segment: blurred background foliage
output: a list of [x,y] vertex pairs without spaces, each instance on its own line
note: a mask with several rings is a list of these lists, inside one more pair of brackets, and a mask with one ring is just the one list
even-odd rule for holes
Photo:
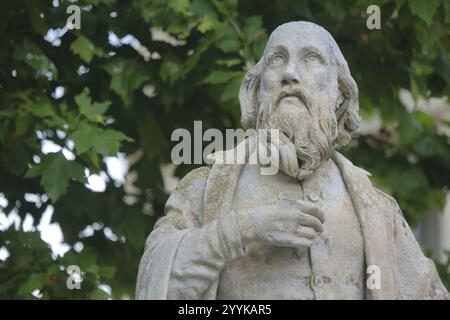
[[[0,209],[7,215],[15,214],[20,218],[16,224],[0,226],[0,247],[8,256],[0,265],[0,298],[34,298],[133,298],[138,265],[146,238],[157,218],[161,216],[168,196],[161,173],[161,165],[170,163],[171,133],[176,128],[193,129],[193,120],[203,120],[203,129],[240,127],[240,111],[237,95],[244,72],[259,59],[269,34],[278,25],[291,20],[307,20],[320,24],[330,31],[340,46],[360,89],[360,108],[364,121],[376,116],[381,120],[380,129],[368,134],[359,134],[343,152],[353,161],[373,174],[374,184],[394,195],[411,225],[416,225],[429,210],[442,208],[445,193],[450,181],[450,160],[449,137],[437,130],[437,126],[447,126],[420,109],[407,110],[399,99],[399,89],[408,89],[414,98],[448,97],[450,90],[450,2],[446,0],[395,0],[373,1],[349,0],[337,1],[289,0],[88,0],[84,1],[42,0],[1,0],[0,44],[0,192],[4,198]],[[45,210],[54,210],[50,222],[59,224],[68,250],[63,256],[55,254],[40,237],[39,222]],[[108,156],[116,156],[119,151],[130,159],[127,180],[123,183],[112,176],[104,160]],[[82,290],[68,290],[66,268],[75,263],[85,272]],[[381,7],[381,30],[368,30],[366,9],[372,3]],[[81,29],[66,30],[65,25],[69,15],[66,10],[71,3],[81,7]],[[106,190],[97,193],[86,186],[87,178],[94,173],[106,178]],[[174,174],[180,177],[193,169],[194,165],[179,165]],[[448,266],[439,265],[442,277],[449,287]],[[32,228],[23,229],[26,215],[32,216]],[[43,143],[53,143],[53,152],[43,152]]]

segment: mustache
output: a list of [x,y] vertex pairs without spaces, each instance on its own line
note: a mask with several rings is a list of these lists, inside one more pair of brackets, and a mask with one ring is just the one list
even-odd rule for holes
[[305,106],[306,107],[308,112],[311,114],[312,110],[311,109],[311,101],[309,96],[302,87],[296,86],[290,86],[282,89],[275,97],[273,101],[273,106],[276,108],[282,99],[288,97],[295,97],[299,99]]

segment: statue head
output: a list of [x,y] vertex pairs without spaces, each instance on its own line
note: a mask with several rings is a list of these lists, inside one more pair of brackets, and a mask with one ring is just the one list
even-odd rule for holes
[[336,145],[347,145],[350,141],[351,135],[358,127],[360,123],[357,85],[351,75],[347,63],[333,37],[323,28],[313,23],[301,21],[283,24],[274,30],[270,36],[261,60],[247,72],[242,83],[239,96],[242,114],[241,122],[244,128],[279,129],[281,134],[286,136],[294,145],[301,174],[299,179],[313,172],[327,160]]

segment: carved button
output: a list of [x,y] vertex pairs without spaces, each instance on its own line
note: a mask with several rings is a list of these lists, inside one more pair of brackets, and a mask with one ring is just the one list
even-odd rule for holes
[[323,287],[324,283],[323,278],[320,276],[315,276],[313,279],[313,281],[314,285],[320,288]]
[[312,202],[316,202],[319,201],[320,197],[319,194],[315,193],[316,192],[312,192],[309,194],[309,198]]

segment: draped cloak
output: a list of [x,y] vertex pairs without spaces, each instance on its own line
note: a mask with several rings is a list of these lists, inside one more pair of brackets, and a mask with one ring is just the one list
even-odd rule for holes
[[[355,166],[341,154],[334,151],[332,159],[338,167],[351,199],[361,227],[366,265],[376,265],[381,269],[380,289],[370,289],[365,286],[365,299],[448,299],[449,296],[438,275],[433,261],[424,256],[397,203],[393,198],[372,186],[367,172]],[[158,221],[147,240],[143,256],[140,263],[137,281],[136,299],[167,299],[172,269],[177,254],[183,254],[177,250],[186,235],[194,229],[209,224],[225,215],[231,210],[235,193],[244,164],[216,164],[196,169],[182,179],[167,202],[165,216]],[[219,277],[211,280],[209,287],[197,298],[201,299],[216,299]]]

